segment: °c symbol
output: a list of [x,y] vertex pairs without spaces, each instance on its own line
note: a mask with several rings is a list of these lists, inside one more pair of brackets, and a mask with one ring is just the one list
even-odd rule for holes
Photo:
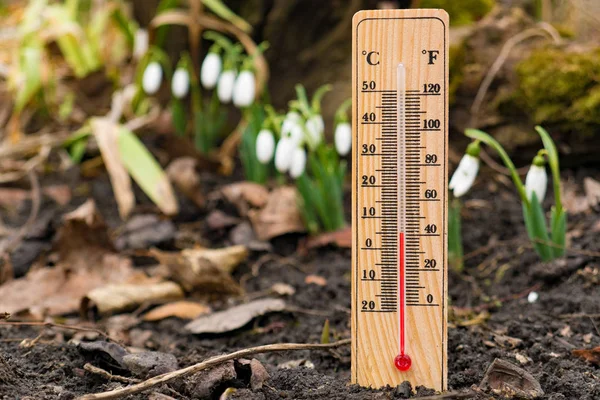
[[362,54],[366,56],[366,60],[369,65],[373,65],[373,66],[381,64],[377,58],[377,55],[378,57],[380,53],[376,51],[372,51],[368,52],[367,51],[363,51]]

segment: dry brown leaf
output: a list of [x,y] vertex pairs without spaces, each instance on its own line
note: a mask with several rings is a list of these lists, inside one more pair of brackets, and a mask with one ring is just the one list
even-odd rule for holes
[[[179,283],[187,292],[196,293],[204,296],[215,295],[238,295],[243,292],[241,288],[230,276],[230,271],[234,268],[233,264],[228,265],[224,262],[217,265],[207,258],[197,256],[192,253],[192,257],[186,257],[183,253],[165,252],[155,249],[151,249],[149,255],[155,258],[169,269],[171,279]],[[231,260],[232,258],[224,257]]]
[[581,358],[593,364],[600,366],[600,346],[590,349],[580,349],[572,350],[572,354],[577,357]]
[[306,243],[306,248],[310,249],[315,248],[323,247],[329,245],[335,245],[341,248],[350,248],[352,245],[352,228],[349,226],[340,230],[332,232],[326,232],[313,237],[309,238]]
[[251,208],[261,208],[266,205],[269,197],[269,192],[264,186],[256,183],[246,181],[231,184],[219,189],[227,201],[235,205],[238,211],[241,216],[246,216],[248,212]]
[[533,399],[545,395],[539,383],[533,376],[523,369],[507,361],[496,358],[488,368],[479,386],[482,390],[486,391],[490,390],[494,393],[501,396],[510,398]]
[[249,323],[253,319],[259,316],[272,312],[284,311],[286,305],[283,300],[270,298],[257,300],[228,309],[195,319],[186,325],[185,329],[194,334],[213,333],[223,333],[238,329]]
[[194,319],[200,316],[211,313],[211,309],[209,306],[199,303],[184,300],[162,305],[155,308],[150,311],[143,316],[143,321],[156,321],[171,317],[174,317],[182,319]]
[[201,191],[200,177],[197,171],[198,161],[192,157],[181,157],[172,161],[166,169],[167,176],[174,186],[199,207],[203,208],[205,201]]
[[119,126],[107,117],[98,117],[91,120],[91,128],[101,153],[103,161],[105,165],[109,175],[121,218],[126,219],[131,212],[135,204],[135,198],[132,188],[131,179],[126,169],[121,160],[118,145]]
[[113,252],[105,225],[98,213],[93,200],[89,200],[76,210],[64,216],[63,225],[57,234],[57,240],[53,249],[58,255],[55,267],[36,266],[25,277],[12,281],[0,286],[0,309],[13,314],[28,312],[31,316],[41,317],[45,315],[58,315],[77,312],[82,297],[93,289],[112,283],[120,283],[144,274],[133,269],[131,260]]
[[240,223],[240,219],[236,217],[227,214],[220,210],[213,210],[206,218],[206,222],[209,229],[214,230],[218,230],[231,227],[236,225]]
[[[2,187],[0,190],[0,206],[7,208],[17,208],[23,201],[31,199],[32,192],[29,190],[25,190],[17,188],[12,188]],[[63,206],[68,204],[72,197],[70,188],[66,185],[55,185],[42,188],[41,192],[46,196],[53,200],[58,204]]]
[[201,273],[203,266],[207,261],[225,272],[230,273],[242,262],[247,259],[249,253],[246,247],[242,245],[237,245],[223,248],[215,249],[200,248],[194,249],[186,249],[181,252],[182,255],[190,261],[196,273]]
[[316,275],[307,275],[305,279],[305,283],[310,284],[315,284],[319,286],[325,286],[327,285],[327,281],[324,277]]
[[305,232],[305,228],[298,207],[297,190],[293,187],[280,187],[271,192],[265,207],[259,210],[251,210],[248,214],[252,223],[257,236],[261,240],[269,240],[275,237],[288,233]]
[[156,303],[169,301],[179,299],[184,297],[184,293],[180,286],[173,282],[147,282],[145,283],[114,284],[103,286],[92,290],[82,299],[81,308],[83,314],[88,316],[91,311],[100,315],[106,315],[120,311],[131,309],[144,303]]

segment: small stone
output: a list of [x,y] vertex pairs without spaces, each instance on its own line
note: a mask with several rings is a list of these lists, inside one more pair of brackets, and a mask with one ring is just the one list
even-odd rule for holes
[[405,398],[409,398],[411,397],[413,392],[412,389],[411,383],[408,381],[404,381],[404,382],[397,386],[396,389],[396,394],[401,396]]
[[148,378],[179,369],[176,357],[171,354],[159,352],[141,352],[143,353],[129,354],[123,357],[123,362],[134,375],[144,378]]
[[527,298],[527,299],[529,303],[534,303],[539,299],[539,295],[537,292],[533,291],[534,292],[530,292]]

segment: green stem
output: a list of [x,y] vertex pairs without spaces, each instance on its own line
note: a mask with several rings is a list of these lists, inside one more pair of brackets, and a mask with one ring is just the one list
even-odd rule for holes
[[482,131],[475,129],[468,129],[464,132],[466,136],[484,143],[494,149],[499,154],[505,165],[510,171],[512,179],[518,191],[523,203],[529,208],[529,200],[527,197],[525,187],[520,178],[514,164],[506,152],[500,144],[488,134]]

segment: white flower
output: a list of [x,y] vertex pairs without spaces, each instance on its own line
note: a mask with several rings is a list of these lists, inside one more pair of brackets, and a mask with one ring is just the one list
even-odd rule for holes
[[472,186],[477,175],[479,167],[479,159],[466,153],[461,160],[449,183],[449,187],[453,192],[455,197],[460,197],[466,193]]
[[306,123],[306,128],[310,138],[310,142],[313,146],[317,146],[321,142],[324,130],[324,123],[323,118],[320,114],[315,114],[308,119]]
[[530,303],[534,303],[538,300],[539,296],[539,295],[537,292],[533,291],[531,292],[530,292],[527,298],[528,302]]
[[334,137],[335,148],[340,156],[346,156],[349,152],[351,148],[352,142],[352,131],[351,124],[347,122],[342,122],[337,125],[335,130]]
[[142,58],[145,53],[147,52],[149,44],[149,35],[147,29],[138,29],[135,33],[134,40],[133,53],[133,57],[138,60]]
[[150,62],[147,66],[143,74],[142,81],[142,87],[145,93],[151,95],[156,93],[159,89],[161,85],[162,79],[162,68],[158,62]]
[[237,78],[235,84],[233,94],[233,102],[236,107],[241,108],[250,106],[253,102],[255,98],[256,92],[256,83],[254,74],[250,71],[246,70],[240,73]]
[[291,165],[292,160],[292,156],[295,148],[295,144],[291,138],[287,137],[282,137],[279,141],[276,148],[275,153],[275,166],[277,170],[282,173],[288,171]]
[[205,58],[201,67],[201,82],[203,86],[207,89],[211,89],[215,88],[218,82],[222,67],[222,61],[220,56],[216,53],[211,52]]
[[174,73],[172,81],[172,92],[175,97],[179,99],[183,98],[188,95],[189,89],[189,84],[190,80],[188,71],[183,68],[178,68]]
[[305,150],[301,147],[296,147],[293,151],[291,159],[291,163],[289,171],[291,177],[295,179],[301,176],[304,172],[306,164],[306,154]]
[[283,123],[281,132],[283,136],[290,136],[291,132],[295,126],[299,126],[302,122],[302,118],[300,114],[294,111],[291,111],[287,113]]
[[537,199],[541,203],[545,196],[547,187],[548,179],[545,167],[532,164],[526,176],[525,186],[527,198],[531,200],[533,191],[534,193],[535,191]]
[[219,79],[217,90],[218,97],[221,102],[226,104],[231,102],[232,98],[236,75],[235,71],[231,70],[227,70],[222,73]]
[[266,129],[262,129],[257,136],[256,143],[256,154],[258,159],[261,164],[266,164],[270,162],[273,157],[274,152],[275,148],[275,142],[273,134],[270,130]]

